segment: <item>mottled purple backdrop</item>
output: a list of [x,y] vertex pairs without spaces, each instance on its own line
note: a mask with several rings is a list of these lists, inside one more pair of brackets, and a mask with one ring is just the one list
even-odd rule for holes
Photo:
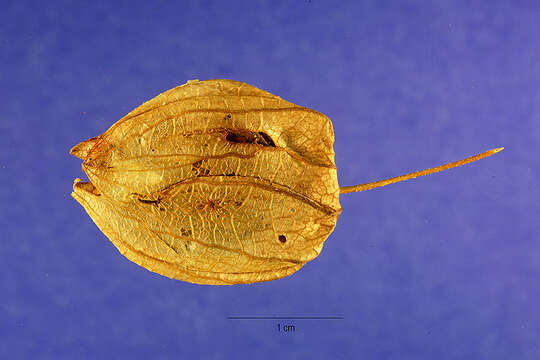
[[[3,2],[0,14],[0,200],[1,204],[0,277],[0,359],[237,359],[250,357],[260,359],[540,359],[540,197],[536,182],[539,177],[540,51],[540,3],[533,1],[449,1],[427,2],[392,1],[93,1]],[[70,195],[74,178],[83,177],[80,160],[69,155],[70,146],[101,133],[130,110],[163,91],[194,79],[228,78],[247,82],[291,101],[320,111],[332,119],[336,136],[335,151],[341,185],[363,183],[453,161],[494,147],[505,146],[504,152],[468,166],[379,189],[342,197],[343,214],[319,257],[288,278],[260,284],[225,287],[201,286],[172,280],[150,272],[123,258]],[[343,320],[227,320],[227,316],[343,316]],[[296,326],[294,332],[278,333],[277,324]]]

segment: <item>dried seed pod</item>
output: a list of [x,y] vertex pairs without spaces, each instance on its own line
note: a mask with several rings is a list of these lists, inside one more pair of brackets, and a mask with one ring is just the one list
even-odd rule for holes
[[93,220],[124,256],[147,269],[172,278],[202,284],[235,284],[273,280],[292,274],[319,254],[327,237],[333,230],[341,210],[339,199],[340,193],[357,192],[461,165],[495,153],[502,149],[495,149],[467,159],[439,167],[369,184],[339,188],[333,148],[334,137],[331,121],[319,112],[290,103],[274,95],[247,84],[229,80],[193,81],[165,92],[138,107],[109,128],[105,133],[85,141],[70,149],[72,154],[84,160],[82,167],[90,182],[75,181],[72,196],[84,207]]

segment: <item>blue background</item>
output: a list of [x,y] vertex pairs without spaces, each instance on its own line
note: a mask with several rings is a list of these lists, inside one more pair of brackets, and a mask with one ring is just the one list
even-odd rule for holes
[[[4,1],[0,15],[0,210],[0,359],[96,359],[100,358],[183,359],[280,358],[387,359],[540,359],[540,208],[539,201],[540,7],[536,1],[362,1],[271,1],[24,2]],[[453,161],[502,145],[505,151],[462,168],[341,198],[343,212],[321,255],[291,277],[266,283],[227,287],[202,286],[171,280],[145,270],[122,257],[70,195],[74,177],[83,177],[80,160],[67,153],[72,145],[99,134],[132,109],[161,92],[192,79],[228,78],[247,82],[295,103],[318,110],[332,118],[336,136],[335,151],[341,185],[363,183]],[[344,316],[343,320],[300,320],[279,322],[295,325],[295,333],[278,333],[276,320],[227,321],[228,316],[274,316]]]

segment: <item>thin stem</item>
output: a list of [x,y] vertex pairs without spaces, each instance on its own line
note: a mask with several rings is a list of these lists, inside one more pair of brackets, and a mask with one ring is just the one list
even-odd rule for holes
[[492,155],[504,149],[503,147],[489,150],[479,154],[457,161],[446,164],[436,167],[411,173],[387,179],[358,185],[340,187],[340,194],[359,192],[379,187],[414,178],[438,172],[463,165],[468,163],[473,162]]

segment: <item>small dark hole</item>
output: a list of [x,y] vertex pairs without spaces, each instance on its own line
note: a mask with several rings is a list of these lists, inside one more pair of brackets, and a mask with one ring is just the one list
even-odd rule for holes
[[192,171],[198,174],[196,175],[199,176],[204,176],[209,174],[210,172],[210,170],[206,168],[202,167],[203,162],[201,161],[203,160],[200,160],[193,163],[192,164]]
[[285,243],[286,241],[286,236],[284,235],[279,235],[278,238],[281,243]]
[[265,146],[276,147],[275,143],[269,135],[263,132],[254,132],[249,130],[240,129],[236,130],[228,130],[226,136],[226,140],[232,143],[247,144],[255,144]]
[[229,131],[226,136],[226,140],[233,143],[247,143],[251,144],[255,143],[256,139],[256,138],[252,132],[248,131]]
[[137,199],[142,203],[147,204],[157,204],[155,205],[159,204],[160,200],[153,200],[139,199],[141,198]]
[[259,140],[259,143],[264,146],[268,146],[275,147],[275,144],[270,136],[264,132],[259,132],[259,136],[260,135],[262,139]]
[[182,227],[180,230],[181,231],[181,235],[184,236],[191,236],[192,232],[190,231],[192,230],[186,229]]
[[159,209],[160,200],[161,201],[162,199],[160,194],[157,199],[153,200],[148,199],[144,199],[140,198],[140,195],[136,193],[132,193],[132,195],[136,195],[139,202],[146,204],[150,204],[158,206]]

